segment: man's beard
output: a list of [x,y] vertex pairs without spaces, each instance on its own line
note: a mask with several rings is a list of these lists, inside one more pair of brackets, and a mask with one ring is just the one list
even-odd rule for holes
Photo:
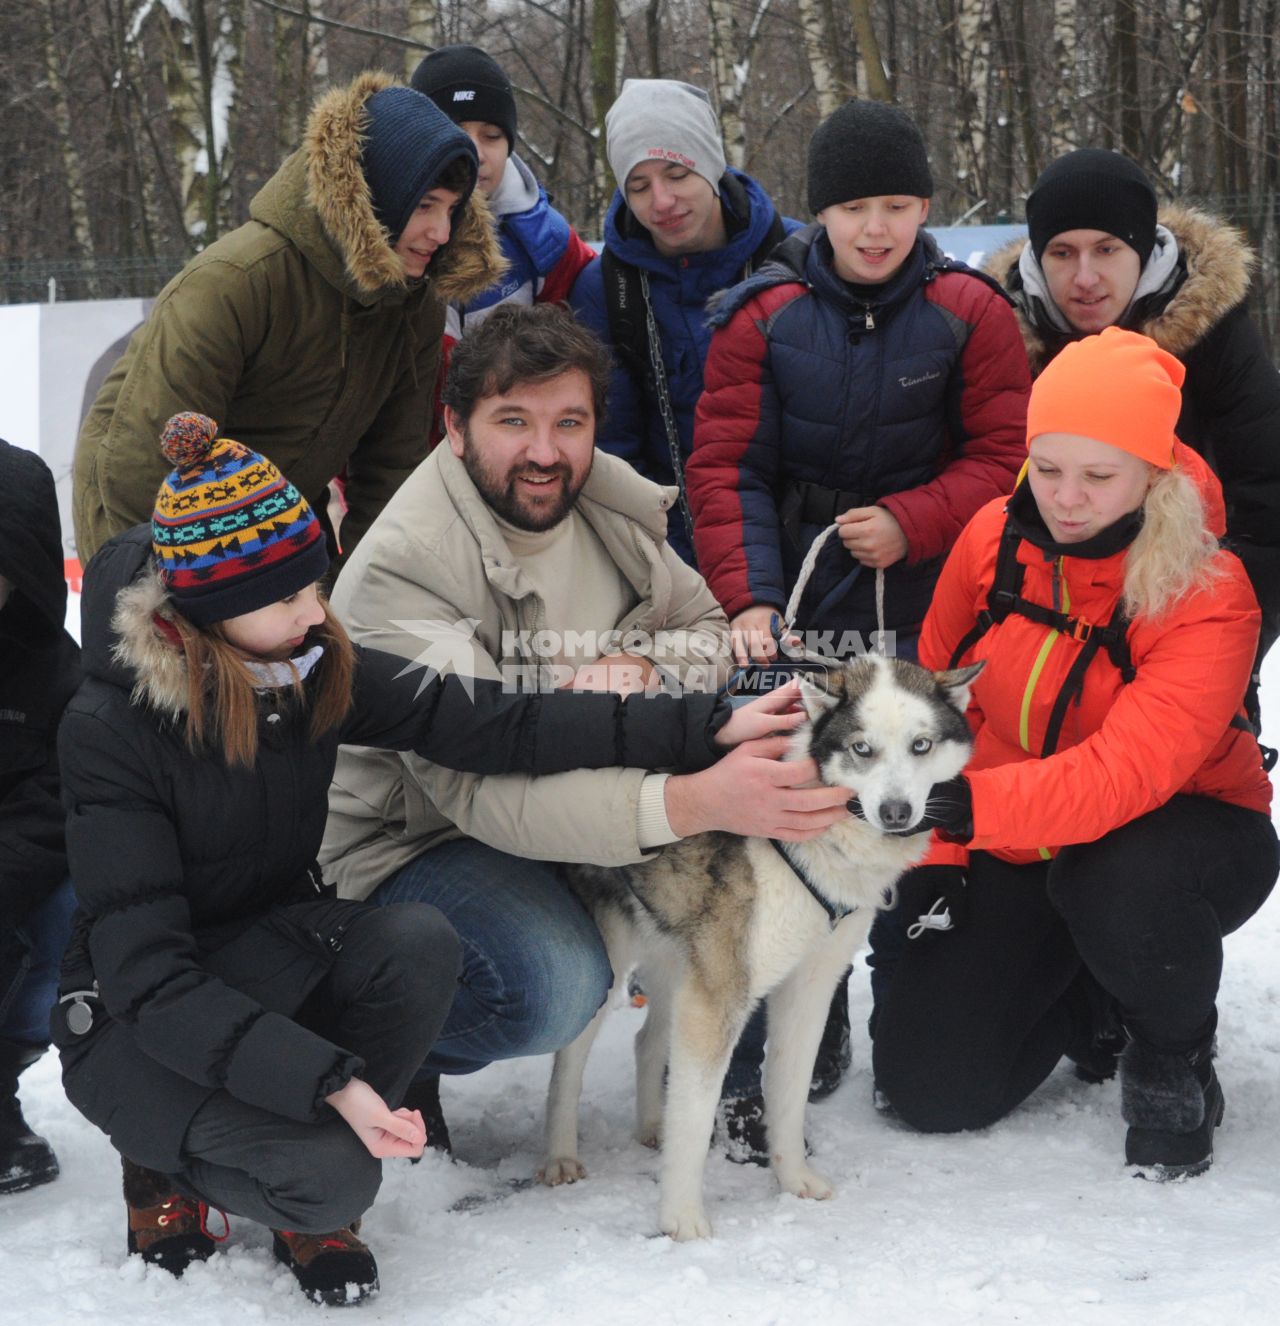
[[[500,477],[486,466],[468,434],[464,432],[463,464],[476,489],[499,517],[516,528],[526,532],[539,533],[555,527],[565,519],[573,507],[590,472],[590,466],[575,486],[571,467],[564,463],[546,467],[526,463]],[[518,491],[516,473],[559,477],[561,481],[558,500],[553,504],[541,504],[535,507]]]

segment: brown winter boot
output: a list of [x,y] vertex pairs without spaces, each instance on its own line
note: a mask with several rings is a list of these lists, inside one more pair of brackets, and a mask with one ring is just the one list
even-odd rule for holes
[[360,1223],[358,1219],[351,1226],[326,1234],[308,1234],[285,1230],[274,1230],[274,1254],[278,1260],[289,1267],[307,1297],[315,1302],[331,1306],[354,1305],[375,1294],[379,1287],[376,1262],[370,1250],[357,1236]]
[[145,1262],[157,1266],[179,1277],[192,1262],[207,1260],[227,1236],[229,1226],[223,1211],[224,1232],[216,1237],[207,1229],[208,1205],[179,1193],[169,1177],[122,1158],[124,1194],[128,1210],[128,1252],[140,1254]]

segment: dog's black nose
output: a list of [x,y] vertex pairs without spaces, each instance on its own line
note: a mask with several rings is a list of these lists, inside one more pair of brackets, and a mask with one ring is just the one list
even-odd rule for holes
[[879,814],[881,822],[884,828],[891,831],[907,827],[911,819],[912,812],[910,803],[904,799],[894,799],[881,802],[879,808]]

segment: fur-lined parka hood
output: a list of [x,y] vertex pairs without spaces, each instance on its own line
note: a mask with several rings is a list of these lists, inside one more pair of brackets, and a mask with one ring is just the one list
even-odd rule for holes
[[[1161,212],[1157,220],[1174,235],[1187,275],[1162,308],[1142,320],[1136,329],[1153,338],[1162,347],[1179,358],[1195,347],[1230,310],[1242,302],[1248,293],[1254,255],[1239,231],[1202,211],[1188,206],[1171,206]],[[1011,292],[1033,375],[1039,374],[1053,353],[1042,329],[1031,323],[1018,297],[1021,286],[1017,264],[1028,240],[1020,237],[995,252],[985,265],[985,270]]]
[[140,525],[111,539],[92,559],[85,573],[82,601],[82,642],[85,673],[129,691],[134,702],[145,704],[170,720],[180,720],[187,710],[188,683],[186,662],[170,628],[166,633],[165,622],[172,622],[172,606],[164,585],[153,564],[149,525]]
[[[397,83],[390,74],[368,71],[322,97],[311,112],[302,149],[291,155],[251,202],[251,216],[292,239],[332,284],[366,303],[409,287],[401,260],[395,253],[387,231],[375,215],[371,193],[362,168],[362,136],[368,124],[367,101],[376,93]],[[478,190],[473,192],[456,219],[450,239],[437,255],[423,279],[430,282],[441,301],[465,301],[494,285],[506,268],[487,203]]]

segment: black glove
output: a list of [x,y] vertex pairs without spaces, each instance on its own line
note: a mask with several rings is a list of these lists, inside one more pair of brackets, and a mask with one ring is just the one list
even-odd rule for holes
[[[896,831],[899,836],[909,836],[936,829],[945,835],[966,842],[973,834],[972,809],[972,794],[966,779],[961,775],[947,782],[933,785],[927,799],[924,814],[918,823],[908,829]],[[866,818],[859,800],[855,796],[846,804],[850,812],[862,819]]]

